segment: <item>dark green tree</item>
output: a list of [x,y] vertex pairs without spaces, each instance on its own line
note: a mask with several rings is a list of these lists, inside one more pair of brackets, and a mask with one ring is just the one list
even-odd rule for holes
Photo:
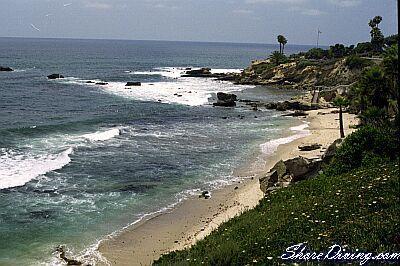
[[371,43],[375,52],[379,53],[382,52],[384,43],[385,41],[384,35],[382,33],[381,29],[378,27],[382,20],[382,17],[380,16],[376,16],[371,20],[369,21],[369,25],[371,28],[370,35],[371,33]]
[[285,45],[287,44],[287,40],[283,35],[279,35],[278,34],[277,39],[280,45],[280,53],[283,54]]

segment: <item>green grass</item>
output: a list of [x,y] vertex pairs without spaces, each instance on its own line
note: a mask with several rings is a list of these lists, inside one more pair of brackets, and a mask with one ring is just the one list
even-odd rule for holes
[[357,249],[370,252],[393,251],[399,251],[399,243],[395,243],[395,238],[399,236],[399,220],[398,216],[400,212],[399,191],[399,168],[398,161],[384,164],[359,168],[338,176],[332,176],[320,175],[312,179],[294,184],[288,188],[279,190],[263,199],[257,207],[225,223],[210,235],[189,249],[172,253],[165,255],[155,262],[156,265],[246,265],[279,264],[283,262],[280,258],[286,248],[294,244],[308,242],[308,247],[314,251],[327,251],[332,244],[348,245],[349,250]]

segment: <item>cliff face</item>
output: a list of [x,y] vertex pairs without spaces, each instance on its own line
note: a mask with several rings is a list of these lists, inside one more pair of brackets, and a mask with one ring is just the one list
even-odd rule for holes
[[312,89],[316,86],[322,86],[331,87],[341,85],[348,85],[356,81],[361,74],[361,70],[357,69],[350,70],[346,65],[346,58],[341,59],[325,60],[307,60],[303,59],[297,60],[287,63],[274,66],[267,60],[253,61],[251,65],[246,69],[237,78],[237,83],[242,84],[269,85],[268,86],[284,87],[298,89]]

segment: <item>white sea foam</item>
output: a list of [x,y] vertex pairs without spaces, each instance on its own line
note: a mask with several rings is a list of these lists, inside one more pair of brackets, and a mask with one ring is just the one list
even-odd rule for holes
[[192,106],[197,106],[210,103],[208,99],[214,94],[218,92],[230,92],[239,91],[247,88],[251,88],[253,86],[239,86],[226,82],[222,82],[210,79],[192,78],[181,78],[174,82],[142,83],[142,86],[138,87],[131,87],[129,88],[125,87],[125,82],[110,82],[108,85],[98,86],[98,88],[106,92],[137,100],[146,101],[150,101],[166,103],[173,103]]
[[[211,97],[218,92],[231,92],[240,91],[248,88],[252,88],[255,86],[243,85],[235,85],[229,82],[222,81],[218,81],[214,79],[206,78],[180,77],[186,70],[183,68],[165,67],[167,68],[156,68],[151,71],[132,72],[128,74],[154,75],[158,75],[170,78],[170,81],[166,81],[150,83],[142,83],[142,85],[137,87],[126,87],[126,82],[109,82],[105,85],[100,85],[93,83],[86,83],[87,80],[71,77],[55,80],[55,82],[88,86],[97,88],[107,93],[110,93],[124,97],[142,101],[149,101],[173,104],[179,104],[191,106],[196,106],[208,104]],[[212,72],[217,73],[240,72],[240,69],[213,69]],[[100,80],[91,80],[94,82],[100,82]]]
[[4,151],[0,156],[0,189],[22,186],[33,179],[54,170],[60,169],[71,162],[69,155],[73,153],[73,148],[71,147],[58,154],[35,155],[29,154],[22,154],[11,151]]
[[91,141],[105,141],[113,138],[119,135],[120,135],[120,129],[118,128],[114,128],[104,131],[100,131],[93,133],[86,134],[82,136],[82,137]]
[[309,130],[306,129],[309,127],[308,123],[304,123],[304,124],[290,128],[290,130],[296,132],[294,135],[287,137],[271,140],[267,142],[260,145],[261,150],[263,154],[270,155],[272,154],[278,149],[279,145],[286,144],[291,142],[295,140],[306,136],[310,134]]
[[172,67],[166,67],[164,68],[154,68],[153,70],[149,71],[137,71],[131,72],[128,74],[141,75],[157,75],[169,78],[173,78],[174,79],[179,78],[184,74],[185,70],[184,68]]
[[[165,67],[161,68],[155,68],[151,71],[144,71],[124,72],[127,73],[137,75],[159,75],[164,77],[173,78],[180,78],[187,71],[186,68],[178,67]],[[242,69],[211,69],[211,71],[210,72],[214,74],[219,73],[241,73]],[[200,69],[198,68],[191,68],[194,69]]]

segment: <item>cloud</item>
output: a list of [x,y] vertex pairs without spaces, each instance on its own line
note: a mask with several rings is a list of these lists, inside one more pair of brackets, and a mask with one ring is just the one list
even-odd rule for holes
[[337,5],[343,7],[350,7],[357,6],[361,4],[361,0],[330,0],[328,1],[332,3],[332,4]]
[[259,3],[285,3],[294,4],[298,4],[303,3],[308,1],[306,0],[246,0],[247,3],[252,3],[250,4]]
[[110,9],[113,7],[111,6],[113,5],[109,4],[102,2],[101,2],[90,1],[85,3],[85,7],[95,9],[105,10]]
[[251,10],[243,9],[235,9],[237,10],[233,10],[232,13],[237,14],[250,14],[255,13]]
[[296,11],[303,15],[310,16],[318,16],[326,14],[326,12],[318,9],[312,8],[296,7],[292,7],[291,10]]

